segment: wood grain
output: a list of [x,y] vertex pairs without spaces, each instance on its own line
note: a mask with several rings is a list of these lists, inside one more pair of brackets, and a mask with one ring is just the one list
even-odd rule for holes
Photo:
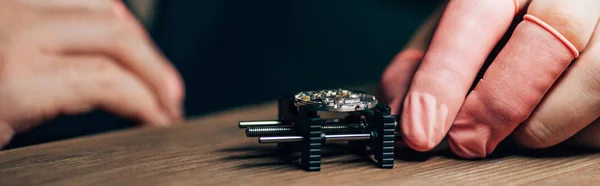
[[323,154],[322,172],[305,172],[297,167],[298,157],[280,157],[273,153],[276,145],[260,145],[255,138],[246,138],[243,131],[237,128],[237,121],[245,120],[276,119],[276,104],[272,102],[228,111],[198,118],[192,118],[181,125],[169,128],[148,128],[127,130],[5,151],[0,151],[0,185],[203,185],[419,185],[564,185],[568,184],[585,185],[600,185],[600,154],[562,147],[539,151],[531,151],[519,149],[509,144],[500,148],[491,158],[483,160],[460,160],[450,154],[443,146],[431,153],[418,153],[405,149],[398,150],[395,169],[379,169],[367,159],[352,154],[340,143],[328,144]]

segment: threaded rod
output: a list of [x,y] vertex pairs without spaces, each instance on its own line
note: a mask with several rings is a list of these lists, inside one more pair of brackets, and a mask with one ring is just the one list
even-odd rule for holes
[[[246,129],[246,137],[272,136],[277,136],[296,135],[295,130],[293,126],[287,125],[282,126],[270,126],[254,127],[250,127]],[[361,131],[366,128],[364,125],[358,124],[350,124],[348,125],[323,125],[322,128],[323,132],[328,133],[342,133],[357,132]]]
[[246,131],[246,136],[248,137],[269,136],[278,136],[295,135],[295,131],[293,127],[291,126],[280,126],[276,127],[255,127],[247,128]]
[[[370,134],[343,134],[341,135],[325,135],[324,138],[327,141],[346,141],[365,140],[369,140],[370,138]],[[267,137],[259,137],[259,143],[263,144],[266,143],[276,143],[297,142],[301,142],[304,138],[301,136],[271,136]]]

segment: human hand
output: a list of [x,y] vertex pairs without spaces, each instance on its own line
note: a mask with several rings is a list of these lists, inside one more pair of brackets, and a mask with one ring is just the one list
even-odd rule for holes
[[[580,144],[599,147],[600,141],[596,134],[600,129],[599,121],[594,122],[600,115],[597,104],[600,100],[600,80],[598,60],[595,54],[600,50],[597,37],[593,37],[600,14],[600,1],[590,0],[569,1],[565,0],[519,0],[515,1],[477,0],[449,1],[421,64],[412,77],[409,89],[405,97],[395,98],[404,104],[396,108],[402,115],[401,128],[405,143],[415,150],[427,151],[437,146],[447,134],[451,150],[457,155],[466,158],[481,158],[490,154],[500,142],[512,134],[518,143],[531,148],[542,148],[552,146],[569,139]],[[505,35],[510,37],[485,72],[482,78],[470,92],[471,87],[492,50]],[[507,32],[514,20],[518,24],[512,32]],[[519,11],[528,15],[515,17]]]
[[52,1],[36,0],[0,0],[0,147],[5,145],[15,133],[23,132],[46,120],[61,114],[73,114],[87,112],[98,107],[119,115],[140,121],[146,126],[166,126],[178,122],[181,116],[181,104],[183,97],[183,84],[177,72],[155,47],[141,26],[120,1],[100,0],[56,0]]

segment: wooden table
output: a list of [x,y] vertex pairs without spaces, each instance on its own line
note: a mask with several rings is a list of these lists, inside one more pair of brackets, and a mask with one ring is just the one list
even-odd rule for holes
[[418,153],[403,149],[398,150],[395,169],[379,169],[370,161],[346,151],[343,145],[335,144],[328,145],[323,153],[323,164],[321,172],[305,172],[297,167],[297,157],[280,157],[273,153],[275,145],[258,144],[256,138],[246,138],[242,129],[238,129],[237,122],[243,120],[276,119],[276,104],[272,102],[265,104],[236,109],[199,118],[192,118],[182,125],[164,129],[150,128],[127,130],[22,148],[4,151],[0,151],[0,185],[196,185],[404,185],[561,185],[573,183],[577,185],[600,185],[600,154],[562,147],[541,151],[529,151],[517,149],[513,146],[501,147],[494,156],[488,159],[472,161],[458,159],[450,155],[444,148],[428,153]]

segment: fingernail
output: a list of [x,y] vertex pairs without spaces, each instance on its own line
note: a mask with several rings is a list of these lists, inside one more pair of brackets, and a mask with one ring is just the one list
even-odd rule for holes
[[417,92],[412,92],[405,103],[405,110],[403,120],[403,128],[404,132],[407,137],[407,144],[412,144],[411,147],[420,151],[427,151],[433,149],[443,139],[446,129],[446,120],[448,112],[446,105],[438,103],[434,96],[430,94]]

